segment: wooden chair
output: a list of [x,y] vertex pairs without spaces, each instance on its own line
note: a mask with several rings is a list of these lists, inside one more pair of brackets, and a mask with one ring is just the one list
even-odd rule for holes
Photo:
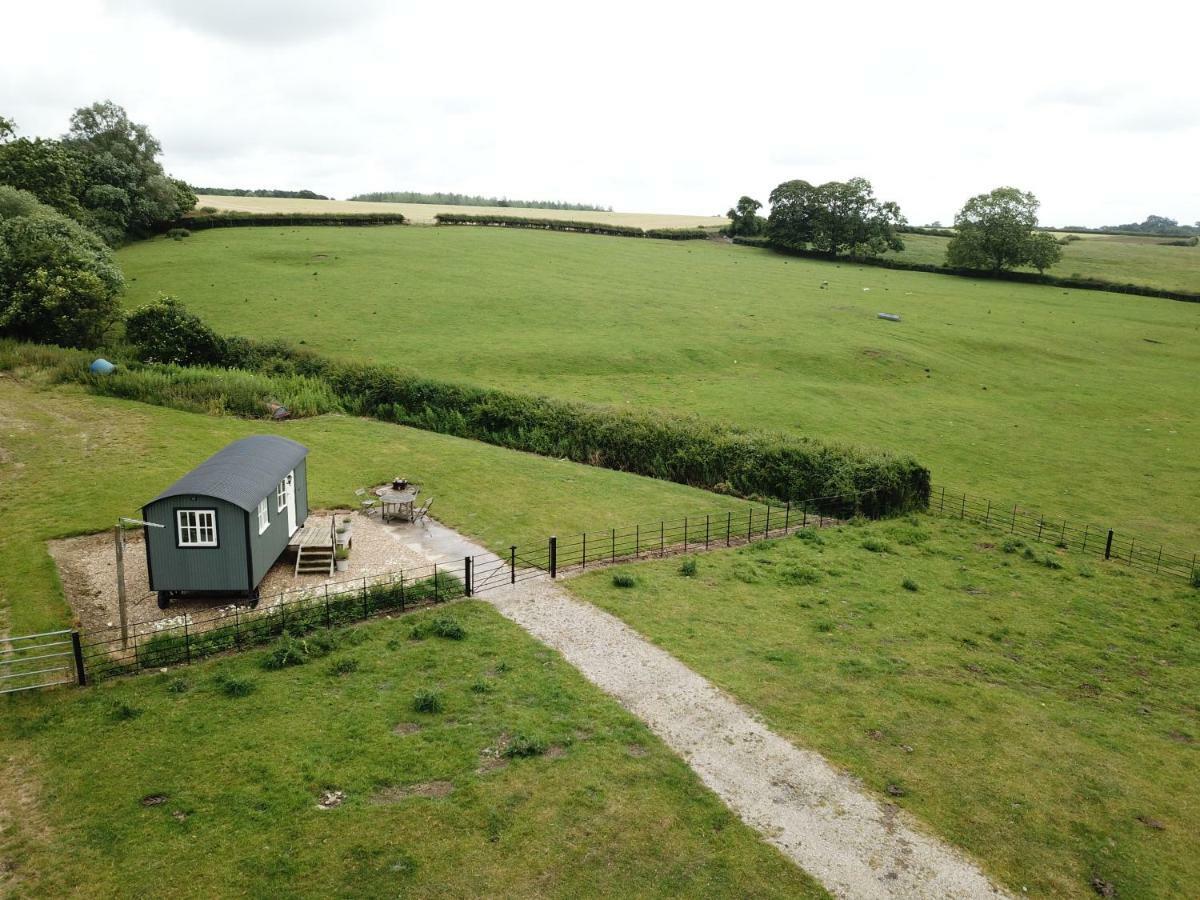
[[414,507],[411,520],[413,524],[420,523],[424,524],[429,510],[433,502],[432,496],[421,507]]
[[360,498],[360,507],[364,515],[369,516],[376,508],[378,501],[372,497],[367,497],[368,492],[366,488],[360,488],[355,491],[355,495]]

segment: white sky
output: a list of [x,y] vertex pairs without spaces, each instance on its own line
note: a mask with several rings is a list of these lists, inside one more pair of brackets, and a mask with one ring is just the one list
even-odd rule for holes
[[232,187],[307,188],[339,198],[370,190],[440,190],[599,203],[619,210],[721,214],[744,192],[763,200],[781,180],[870,178],[879,197],[898,201],[911,222],[948,221],[968,196],[1008,183],[1038,194],[1044,224],[1117,224],[1159,213],[1189,223],[1200,219],[1200,82],[1196,67],[1200,4],[1171,0],[1148,2],[875,3],[729,2],[469,3],[285,0],[0,0],[0,113],[16,119],[23,135],[58,136],[75,107],[109,97],[162,140],[167,171],[196,184]]

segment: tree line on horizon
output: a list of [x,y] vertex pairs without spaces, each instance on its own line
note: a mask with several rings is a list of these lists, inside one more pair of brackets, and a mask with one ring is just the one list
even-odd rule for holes
[[[744,236],[765,236],[771,244],[785,250],[814,251],[834,257],[841,255],[872,257],[905,249],[901,235],[909,226],[897,203],[876,199],[871,183],[863,177],[843,182],[831,181],[817,186],[803,180],[791,180],[778,185],[768,197],[772,208],[768,217],[759,216],[762,203],[746,195],[727,213],[731,221],[728,234]],[[947,264],[956,267],[999,272],[1026,265],[1043,272],[1061,259],[1061,245],[1052,235],[1036,230],[1039,202],[1033,194],[1011,187],[1003,187],[970,198],[955,217],[953,234],[947,246]]]
[[248,197],[279,198],[294,199],[329,200],[333,198],[306,189],[300,190],[252,189],[202,187],[192,185],[192,191],[198,195]]
[[612,207],[603,207],[591,204],[554,201],[536,201],[516,200],[505,197],[488,197],[480,195],[468,195],[456,193],[400,191],[374,192],[358,194],[347,199],[351,201],[408,203],[435,205],[501,207],[562,210],[571,211],[613,211]]

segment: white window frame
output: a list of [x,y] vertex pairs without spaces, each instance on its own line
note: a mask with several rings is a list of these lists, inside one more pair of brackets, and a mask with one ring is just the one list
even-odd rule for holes
[[268,501],[265,496],[260,502],[257,509],[258,521],[258,532],[261,536],[268,528],[270,523],[269,518]]
[[277,513],[280,513],[287,509],[287,495],[286,478],[277,485]]
[[214,548],[219,546],[219,538],[217,530],[217,518],[215,509],[177,509],[176,513],[177,543],[180,548]]

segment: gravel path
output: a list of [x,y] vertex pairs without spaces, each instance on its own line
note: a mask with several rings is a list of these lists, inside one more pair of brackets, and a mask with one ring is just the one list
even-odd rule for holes
[[[1007,897],[962,853],[924,832],[908,814],[865,793],[855,778],[834,768],[817,753],[798,748],[759,722],[752,713],[663,650],[649,643],[617,618],[569,595],[561,586],[544,578],[483,592],[479,597],[561,654],[593,682],[620,701],[667,743],[734,812],[837,896],[851,898],[966,898]],[[491,555],[479,548],[479,566]]]

